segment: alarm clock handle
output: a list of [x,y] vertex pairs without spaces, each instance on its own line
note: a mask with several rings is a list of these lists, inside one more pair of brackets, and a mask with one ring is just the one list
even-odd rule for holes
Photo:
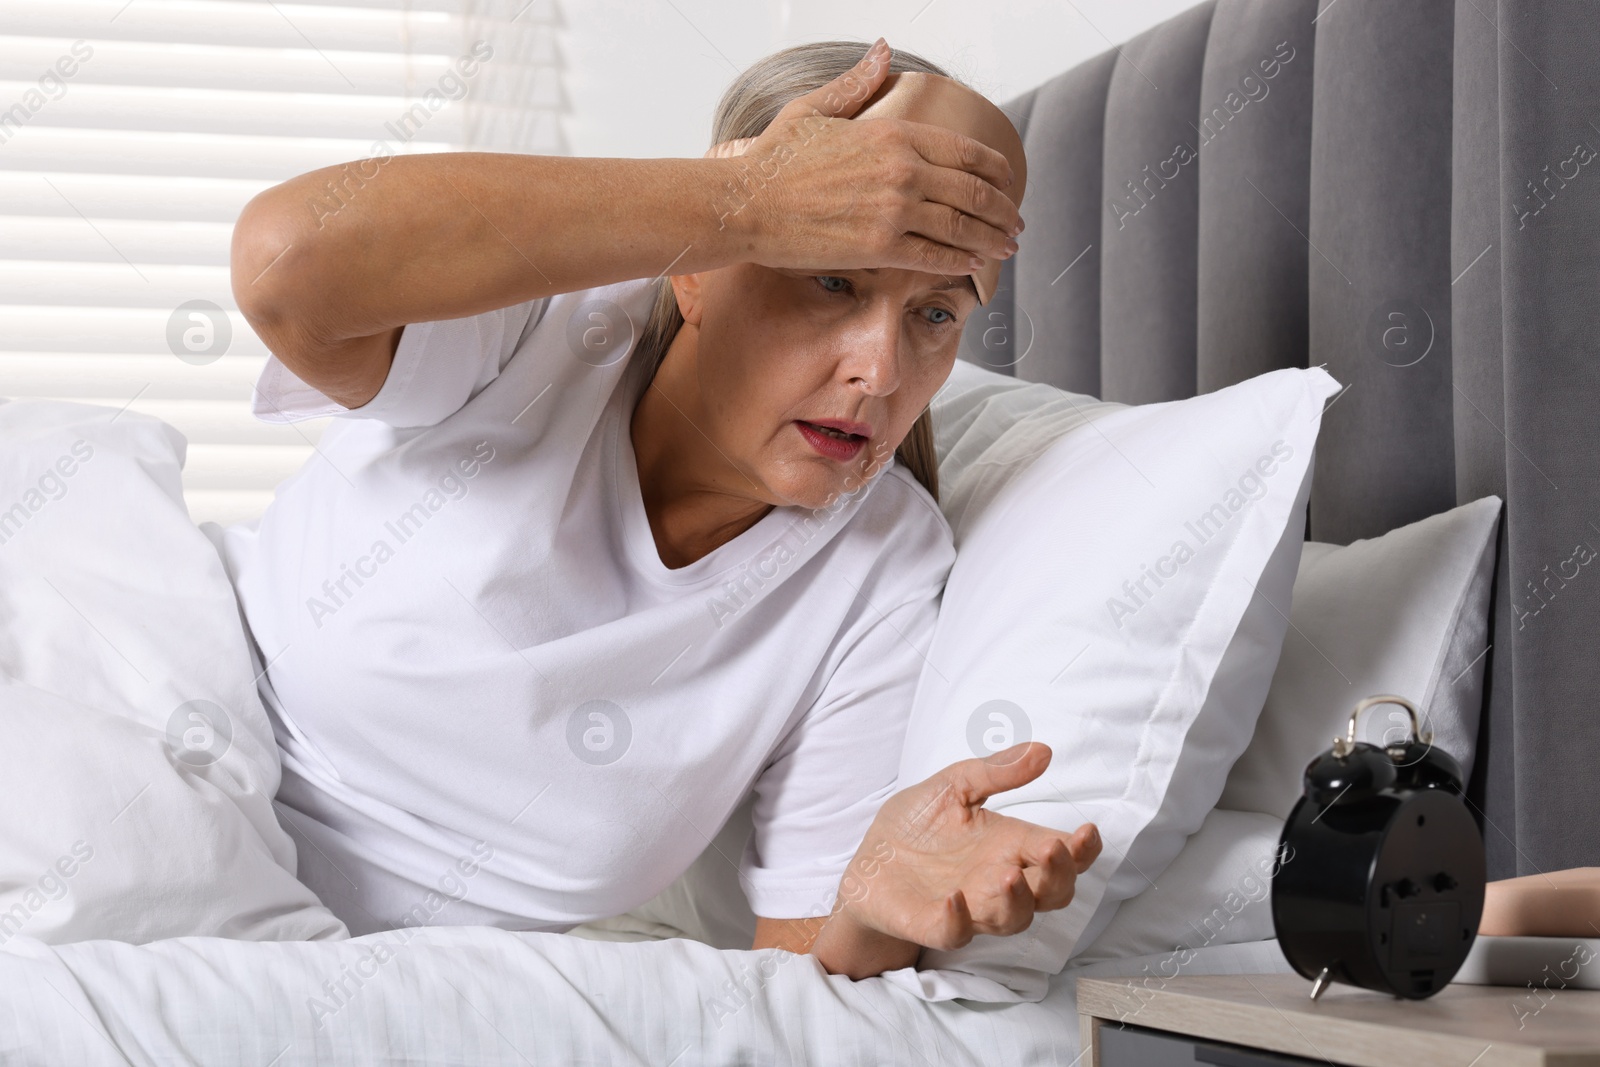
[[1359,701],[1352,712],[1349,720],[1346,737],[1342,739],[1336,739],[1335,746],[1336,754],[1342,748],[1347,752],[1355,745],[1358,719],[1362,713],[1370,707],[1385,704],[1393,704],[1403,707],[1410,718],[1412,739],[1427,745],[1433,743],[1432,731],[1424,732],[1421,727],[1418,710],[1412,702],[1401,696],[1389,694],[1366,697]]

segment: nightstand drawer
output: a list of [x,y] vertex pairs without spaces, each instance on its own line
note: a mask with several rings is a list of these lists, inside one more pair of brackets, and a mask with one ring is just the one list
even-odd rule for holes
[[1329,1061],[1304,1058],[1190,1037],[1165,1031],[1106,1023],[1098,1029],[1099,1053],[1098,1067],[1329,1067]]

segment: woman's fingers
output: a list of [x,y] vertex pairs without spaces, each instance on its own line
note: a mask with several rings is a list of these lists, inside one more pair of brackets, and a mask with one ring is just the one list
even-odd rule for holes
[[1034,780],[1048,767],[1052,754],[1049,747],[1040,742],[1026,742],[998,752],[986,758],[963,760],[948,766],[934,776],[952,789],[961,803],[970,807],[980,806],[992,795],[1020,787]]
[[1043,829],[1032,831],[1022,851],[1023,857],[1029,865],[1026,869],[1029,883],[1033,891],[1038,911],[1053,911],[1067,906],[1073,898],[1078,870],[1077,861],[1067,835]]
[[975,269],[970,265],[971,253],[963,249],[951,247],[915,233],[904,233],[899,246],[906,253],[896,261],[885,265],[905,269],[956,277],[967,275]]
[[997,884],[985,887],[978,893],[976,911],[964,889],[957,889],[944,898],[935,926],[920,943],[932,948],[948,950],[965,946],[978,933],[1004,937],[1022,931],[1030,925],[1036,909],[1035,897],[1027,878],[1020,868],[1012,867],[1000,873]]
[[991,234],[992,245],[982,250],[997,259],[1007,252],[1005,245],[1012,231],[1023,224],[1017,206],[986,180],[969,172],[928,165],[919,173],[918,185],[927,202],[948,208],[981,225],[985,232]]
[[1085,872],[1099,856],[1102,850],[1102,841],[1096,826],[1090,822],[1080,826],[1073,834],[1069,842],[1076,861],[1076,869],[1079,874]]
[[790,101],[779,113],[780,117],[803,116],[819,114],[826,117],[848,118],[853,116],[882,83],[889,70],[889,47],[881,36],[857,64],[843,74],[814,90]]
[[1014,177],[1011,164],[1003,153],[973,138],[944,126],[907,120],[888,120],[900,122],[918,154],[936,167],[947,170],[955,177],[965,174],[977,177],[1015,213],[1015,205],[1001,192],[1012,184]]
[[1021,868],[1011,867],[1001,874],[995,892],[973,916],[973,926],[977,932],[1004,937],[1021,931],[1030,925],[1036,909],[1036,898],[1025,873]]
[[1070,834],[1024,823],[1028,830],[1018,853],[1026,868],[1030,884],[1033,888],[1039,911],[1055,910],[1070,904],[1075,892],[1077,875],[1087,871],[1100,853],[1102,847],[1097,828],[1092,824],[1084,824]]
[[962,947],[970,942],[974,934],[973,919],[963,891],[958,889],[945,897],[935,932],[922,942],[926,946],[943,950],[951,950]]
[[1085,872],[1098,856],[1102,848],[1097,828],[1092,824],[1084,824],[1070,834],[1002,816],[992,825],[990,833],[1011,835],[1015,845],[1007,849],[1024,878],[1032,897],[1032,910],[1038,912],[1058,910],[1070,904],[1075,894],[1077,875]]
[[963,213],[947,204],[930,200],[910,208],[908,230],[922,235],[942,245],[965,251],[986,259],[1004,259],[1012,254],[1006,243],[1011,240],[1002,231],[984,221]]

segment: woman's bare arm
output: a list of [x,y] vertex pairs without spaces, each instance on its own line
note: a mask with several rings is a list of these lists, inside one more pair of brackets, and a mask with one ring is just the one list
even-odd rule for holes
[[264,191],[247,205],[234,229],[231,282],[241,311],[278,358],[298,376],[348,408],[366,404],[383,384],[402,326],[408,323],[467,316],[541,297],[665,272],[688,273],[725,266],[754,251],[744,234],[747,212],[718,211],[738,160],[573,158],[489,153],[453,153],[361,161],[311,172]]
[[985,258],[1004,258],[1021,217],[1000,188],[1013,179],[1002,153],[944,127],[889,119],[858,123],[846,121],[884,80],[889,52],[881,40],[853,70],[789,103],[740,157],[689,159],[575,158],[468,152],[363,160],[308,173],[264,191],[247,204],[235,227],[231,261],[233,291],[241,311],[276,356],[301,379],[346,407],[361,407],[382,387],[404,324],[473,315],[528,300],[642,277],[703,272],[738,263],[817,270],[884,266],[965,274]]
[[[773,947],[797,954],[815,954],[829,974],[842,974],[854,980],[877,976],[887,971],[916,966],[922,946],[863,926],[846,911],[840,910],[825,919],[771,919],[758,917],[752,948],[757,950]],[[825,931],[827,936],[822,948],[817,946]]]

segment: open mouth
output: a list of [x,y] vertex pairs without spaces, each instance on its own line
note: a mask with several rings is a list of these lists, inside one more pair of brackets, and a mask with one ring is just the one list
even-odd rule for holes
[[840,460],[846,460],[852,458],[868,440],[867,436],[847,432],[831,427],[821,426],[796,419],[796,424],[801,433],[817,452],[829,458]]
[[861,435],[847,433],[830,427],[820,426],[815,424],[807,423],[807,425],[829,436],[842,440],[865,440]]

